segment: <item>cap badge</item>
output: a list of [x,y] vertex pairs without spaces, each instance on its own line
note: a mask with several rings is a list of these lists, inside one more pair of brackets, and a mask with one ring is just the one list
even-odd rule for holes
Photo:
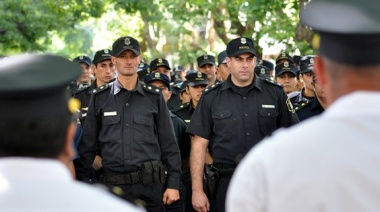
[[155,78],[160,78],[160,73],[158,72],[155,73]]
[[202,76],[202,72],[198,72],[197,75],[198,78],[201,78]]
[[108,49],[104,49],[104,53],[109,54],[109,50]]
[[126,45],[130,45],[131,41],[130,43],[130,38],[128,37],[127,36],[124,40],[124,42]]
[[265,74],[265,69],[263,68],[261,68],[260,71],[261,74]]
[[310,60],[310,64],[314,64],[314,59],[312,57]]
[[286,57],[286,53],[284,51],[281,55],[282,57]]
[[288,62],[284,62],[284,67],[289,67],[289,63]]
[[162,63],[163,61],[160,57],[158,60],[158,63]]
[[82,60],[85,58],[82,56],[80,56],[79,59]]
[[246,44],[246,39],[245,38],[241,38],[241,42],[242,44]]
[[204,55],[203,59],[204,58],[206,61],[208,59],[208,55]]

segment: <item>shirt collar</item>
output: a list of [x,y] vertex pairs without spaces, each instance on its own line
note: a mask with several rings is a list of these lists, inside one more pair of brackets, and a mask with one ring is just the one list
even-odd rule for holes
[[[113,92],[114,95],[118,94],[122,89],[124,89],[120,82],[116,79],[113,84],[114,89]],[[136,91],[141,94],[144,95],[145,95],[145,91],[143,90],[143,86],[141,82],[138,80],[137,84],[136,89],[131,91],[131,92],[135,92]]]
[[[249,89],[256,88],[261,91],[262,91],[263,82],[264,81],[255,74],[253,82],[249,85]],[[238,86],[234,85],[231,79],[231,74],[230,74],[227,79],[222,85],[221,91],[229,88],[233,89],[237,87]]]

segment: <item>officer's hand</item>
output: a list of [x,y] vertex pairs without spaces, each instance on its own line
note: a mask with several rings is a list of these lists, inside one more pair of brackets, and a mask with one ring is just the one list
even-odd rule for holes
[[194,209],[199,212],[206,212],[210,210],[210,205],[208,199],[206,195],[203,191],[195,192],[193,190],[192,199],[192,204]]
[[176,201],[180,198],[179,193],[179,191],[175,189],[173,189],[167,188],[164,194],[163,195],[163,202],[166,206],[166,204],[169,205]]

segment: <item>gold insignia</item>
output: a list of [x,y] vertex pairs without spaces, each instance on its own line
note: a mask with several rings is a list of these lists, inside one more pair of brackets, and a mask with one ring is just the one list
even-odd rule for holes
[[242,44],[246,44],[246,39],[245,38],[241,38],[241,42]]
[[130,39],[131,38],[127,37],[124,39],[124,43],[127,45],[130,45],[131,44]]
[[158,60],[158,63],[162,63],[163,61],[160,57]]
[[85,58],[82,56],[80,56],[79,59],[82,60]]
[[265,74],[265,69],[263,68],[261,68],[260,71],[261,74]]
[[109,50],[108,49],[104,49],[104,53],[109,54]]
[[150,90],[153,88],[150,86],[146,87]]
[[289,112],[294,113],[295,111],[291,102],[289,98],[286,100],[286,104]]
[[70,98],[68,102],[68,108],[71,113],[74,113],[78,111],[81,105],[81,103],[78,99],[74,98]]
[[314,64],[314,59],[312,58],[310,58],[310,64]]
[[155,73],[155,78],[160,78],[160,73],[158,72]]
[[206,61],[208,59],[208,55],[204,55],[203,57]]
[[284,67],[289,67],[289,62],[284,62]]
[[202,77],[202,72],[197,72],[197,77],[200,78]]

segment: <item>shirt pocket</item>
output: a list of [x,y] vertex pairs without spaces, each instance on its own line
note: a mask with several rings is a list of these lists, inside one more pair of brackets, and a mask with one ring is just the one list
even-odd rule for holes
[[102,119],[102,128],[99,134],[99,140],[102,142],[116,142],[120,140],[121,136],[121,129],[120,116],[118,115],[114,116],[103,116]]
[[222,140],[229,140],[235,137],[236,131],[235,119],[233,118],[233,114],[231,110],[224,110],[222,111],[213,111],[211,115],[214,123],[213,130],[214,133],[215,131],[215,140],[219,141]]
[[259,112],[259,125],[260,130],[263,135],[263,136],[267,136],[271,134],[273,131],[277,129],[277,117],[279,116],[279,112],[277,110],[273,109],[260,109]]
[[135,115],[133,118],[134,125],[134,129],[133,133],[134,135],[134,139],[138,142],[154,142],[156,139],[156,137],[154,133],[154,125],[153,116],[149,115]]

